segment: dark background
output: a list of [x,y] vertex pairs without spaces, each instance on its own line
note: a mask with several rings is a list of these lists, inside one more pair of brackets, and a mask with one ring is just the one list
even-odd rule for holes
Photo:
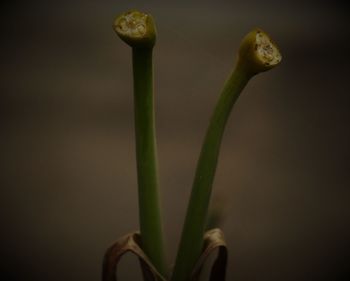
[[[349,151],[349,31],[347,7],[338,1],[223,1],[91,1],[75,0],[71,1],[13,1],[2,6],[1,29],[1,92],[0,96],[1,152],[1,276],[3,281],[37,280],[57,281],[100,280],[101,264],[105,249],[117,238],[138,228],[136,176],[133,130],[131,59],[129,48],[118,39],[111,27],[115,15],[134,7],[153,14],[157,22],[159,38],[155,50],[155,72],[156,106],[162,203],[169,264],[173,263],[198,154],[208,120],[220,90],[233,64],[240,39],[255,26],[268,32],[279,45],[283,56],[283,62],[278,68],[258,76],[251,81],[236,105],[229,121],[222,147],[213,196],[214,209],[222,214],[220,226],[225,232],[230,254],[228,280],[243,281],[273,281],[342,280],[348,270],[350,222]],[[138,280],[137,261],[128,255],[121,263],[121,280]]]

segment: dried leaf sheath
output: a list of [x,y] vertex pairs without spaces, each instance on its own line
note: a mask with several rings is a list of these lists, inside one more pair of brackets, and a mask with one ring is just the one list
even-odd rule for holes
[[141,248],[140,245],[141,238],[139,232],[133,232],[135,233],[130,233],[119,239],[110,247],[108,249],[105,254],[103,264],[102,281],[117,281],[117,267],[120,260],[122,256],[128,252],[134,253],[140,260],[141,265],[145,280],[150,281],[166,281],[158,272]]
[[219,249],[218,255],[212,267],[210,277],[210,281],[225,281],[226,273],[227,261],[228,253],[226,244],[223,233],[220,229],[216,228],[206,232],[204,236],[204,242],[203,251],[198,260],[191,275],[191,281],[197,281],[201,271],[201,270],[207,259],[210,255],[214,253],[215,250]]
[[[102,281],[118,281],[117,272],[118,264],[123,255],[128,252],[132,252],[139,258],[145,280],[150,281],[167,281],[159,273],[145,254],[140,245],[140,235],[137,231],[126,235],[113,244],[107,251],[104,257],[102,277]],[[190,281],[197,281],[200,275],[202,269],[207,259],[217,248],[219,252],[211,270],[210,281],[225,281],[227,258],[227,250],[226,245],[222,231],[219,229],[213,229],[208,231],[207,231],[204,237],[204,244],[203,251],[192,273]]]

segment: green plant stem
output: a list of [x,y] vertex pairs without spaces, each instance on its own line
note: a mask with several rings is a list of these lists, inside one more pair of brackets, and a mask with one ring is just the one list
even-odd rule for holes
[[197,166],[196,172],[186,216],[179,248],[172,278],[172,281],[185,281],[190,280],[189,278],[197,260],[201,253],[203,244],[203,237],[206,225],[209,202],[219,154],[220,146],[226,123],[232,108],[244,87],[252,76],[239,62],[236,67],[225,84],[222,92],[211,119],[202,148]]
[[152,52],[153,48],[149,47],[143,47],[139,48],[132,48],[134,87],[134,102],[136,147],[137,167],[138,188],[139,200],[139,216],[142,247],[146,254],[162,276],[166,276],[166,269],[164,259],[163,240],[158,189],[157,163],[155,133],[153,86],[153,73]]

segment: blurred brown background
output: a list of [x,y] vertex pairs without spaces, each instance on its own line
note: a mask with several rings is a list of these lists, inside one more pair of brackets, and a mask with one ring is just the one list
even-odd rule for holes
[[[279,45],[283,55],[281,66],[252,80],[239,100],[230,118],[223,144],[214,188],[213,201],[223,215],[220,226],[225,232],[230,254],[228,280],[243,281],[340,280],[348,270],[350,222],[349,152],[349,29],[346,6],[337,1],[208,1],[110,1],[75,0],[71,1],[15,1],[3,6],[1,45],[1,209],[1,274],[6,281],[35,280],[60,281],[99,281],[104,250],[117,238],[138,228],[136,179],[133,130],[131,60],[129,48],[118,39],[111,27],[114,17],[125,10],[135,8],[152,13],[157,21],[159,37],[155,51],[155,81],[161,191],[169,263],[173,263],[198,154],[208,120],[219,92],[233,64],[240,39],[255,26],[268,31]],[[138,263],[129,255],[121,264],[121,280],[138,280],[139,272],[131,267]]]

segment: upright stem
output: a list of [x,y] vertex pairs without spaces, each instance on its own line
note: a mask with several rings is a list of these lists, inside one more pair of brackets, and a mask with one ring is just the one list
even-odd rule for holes
[[163,239],[162,230],[158,189],[157,163],[155,133],[154,109],[153,90],[153,76],[152,47],[132,47],[134,86],[134,100],[135,126],[136,146],[137,168],[139,203],[139,211],[140,229],[143,249],[160,273],[165,276],[166,270],[164,259]]
[[198,162],[196,172],[186,216],[172,279],[172,281],[189,281],[190,275],[197,260],[201,253],[203,244],[203,237],[206,225],[208,208],[212,189],[212,184],[214,179],[222,137],[224,132],[225,125],[229,116],[230,112],[240,93],[252,76],[239,63],[236,68],[232,73],[226,83],[210,121]]

